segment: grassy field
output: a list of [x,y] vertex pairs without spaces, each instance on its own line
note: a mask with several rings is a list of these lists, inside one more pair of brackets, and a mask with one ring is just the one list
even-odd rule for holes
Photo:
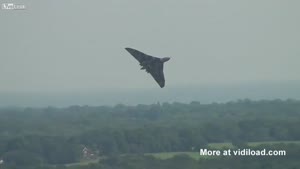
[[144,155],[151,155],[157,158],[162,159],[162,160],[171,158],[175,156],[176,155],[187,155],[195,159],[199,159],[200,157],[199,152],[164,152],[160,153],[148,153]]
[[66,164],[65,166],[67,167],[74,166],[86,165],[94,163],[98,163],[100,159],[104,159],[103,158],[99,158],[101,157],[95,159],[89,160],[82,160],[81,162],[75,163]]
[[208,147],[212,149],[223,149],[228,148],[226,149],[230,148],[234,148],[233,144],[231,143],[211,143],[207,145],[209,146]]
[[250,146],[257,146],[265,144],[271,145],[274,144],[300,144],[300,141],[271,141],[267,142],[251,142],[247,144]]

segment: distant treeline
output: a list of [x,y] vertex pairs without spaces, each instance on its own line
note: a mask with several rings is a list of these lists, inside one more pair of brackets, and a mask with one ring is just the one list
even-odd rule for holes
[[212,142],[231,142],[238,146],[250,141],[261,141],[300,140],[300,101],[294,100],[270,100],[253,101],[247,99],[224,103],[202,104],[198,102],[192,102],[188,104],[180,103],[167,103],[147,105],[128,106],[119,104],[113,107],[105,106],[94,107],[86,106],[73,106],[66,108],[49,107],[45,108],[0,108],[0,155],[7,164],[19,166],[38,164],[63,164],[77,162],[82,158],[82,147],[87,147],[100,155],[109,156],[119,154],[176,151],[189,151],[203,147]]

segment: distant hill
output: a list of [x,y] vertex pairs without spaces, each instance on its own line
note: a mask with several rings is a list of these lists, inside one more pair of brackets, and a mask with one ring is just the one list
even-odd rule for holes
[[104,105],[127,104],[131,105],[142,104],[150,104],[160,102],[183,102],[187,103],[193,101],[200,101],[201,103],[224,102],[247,98],[252,100],[271,99],[286,99],[290,98],[295,99],[300,99],[300,82],[296,81],[289,82],[270,82],[233,85],[219,85],[179,86],[170,86],[166,85],[165,89],[155,88],[151,89],[147,88],[145,89],[141,88],[137,89],[110,89],[103,91],[84,91],[62,92],[37,92],[33,93],[27,92],[0,92],[0,107],[7,106],[24,106],[37,107],[52,106],[63,107],[73,105],[89,105],[93,106]]

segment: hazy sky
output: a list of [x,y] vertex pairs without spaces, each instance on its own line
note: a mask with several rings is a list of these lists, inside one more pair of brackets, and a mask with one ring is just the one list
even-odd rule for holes
[[62,1],[58,0],[0,0],[1,3],[12,2],[26,5],[27,10],[11,11],[0,9],[0,92],[33,92],[86,91],[127,88],[159,88],[155,81],[145,72],[141,71],[137,61],[123,48],[128,47],[135,48],[151,55],[172,58],[165,66],[166,87],[170,87],[186,85],[217,84],[233,84],[264,81],[281,81],[300,80],[300,20],[300,0],[184,0],[180,1],[170,0],[91,0],[87,1],[77,0]]

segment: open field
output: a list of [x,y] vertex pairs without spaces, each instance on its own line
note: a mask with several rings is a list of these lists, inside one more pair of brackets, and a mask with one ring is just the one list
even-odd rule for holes
[[144,155],[151,155],[155,157],[163,160],[171,158],[175,156],[176,155],[187,155],[195,159],[199,159],[200,158],[199,153],[200,152],[164,152],[160,153],[148,153]]
[[[247,145],[253,147],[262,145],[267,144],[267,145],[282,144],[300,144],[300,141],[264,141],[260,142],[248,142]],[[234,148],[233,144],[228,142],[226,143],[212,143],[208,144],[208,147],[217,149],[226,148]]]
[[207,145],[209,148],[214,149],[219,149],[230,148],[234,148],[233,144],[228,142],[224,142],[226,143],[211,143]]
[[105,157],[97,157],[99,158],[88,160],[82,160],[81,162],[75,163],[66,164],[65,166],[69,167],[72,166],[89,165],[88,164],[96,163],[100,162],[98,161],[102,159]]
[[270,144],[272,145],[275,144],[300,144],[300,141],[270,141],[268,142],[251,142],[247,144],[250,146],[257,146],[265,144],[271,145]]

